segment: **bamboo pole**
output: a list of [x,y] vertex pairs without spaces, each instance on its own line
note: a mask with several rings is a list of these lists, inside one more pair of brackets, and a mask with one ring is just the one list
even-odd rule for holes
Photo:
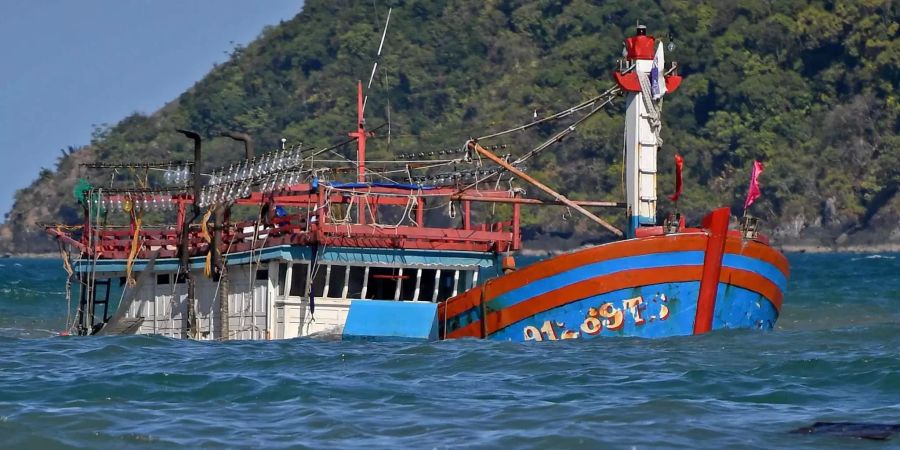
[[548,194],[554,197],[554,201],[557,201],[579,212],[607,229],[617,236],[623,236],[623,232],[617,228],[592,213],[563,195],[557,192],[498,157],[480,145],[476,142],[470,141],[468,144],[469,147],[512,173],[522,179]]

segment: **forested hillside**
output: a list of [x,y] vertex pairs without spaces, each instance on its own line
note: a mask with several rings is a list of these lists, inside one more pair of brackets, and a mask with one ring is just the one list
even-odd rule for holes
[[[369,128],[390,122],[390,139],[384,126],[368,146],[372,158],[383,158],[401,152],[459,147],[469,137],[507,128],[576,103],[612,86],[610,74],[622,52],[622,41],[639,21],[670,46],[666,59],[678,61],[685,79],[680,89],[665,99],[660,188],[665,193],[673,184],[672,154],[678,151],[685,159],[685,192],[679,207],[694,221],[714,206],[729,205],[739,214],[753,159],[763,160],[762,197],[752,208],[780,242],[845,243],[900,240],[900,96],[900,48],[897,1],[875,0],[695,1],[691,0],[531,1],[463,0],[356,1],[308,0],[295,19],[267,29],[247,48],[235,48],[231,58],[166,107],[150,116],[135,114],[108,128],[96,129],[91,145],[65,152],[56,169],[43,171],[33,185],[18,192],[0,238],[6,251],[41,251],[53,247],[37,228],[38,222],[79,222],[81,213],[71,194],[80,161],[186,159],[191,143],[171,130],[186,127],[208,136],[206,168],[240,157],[236,143],[216,136],[225,129],[249,132],[261,148],[275,148],[281,137],[319,147],[341,142],[355,125],[355,82],[368,79],[388,7],[394,7],[385,47],[367,109]],[[528,165],[531,174],[575,198],[621,199],[623,101],[618,101],[579,128],[575,136],[551,148]],[[528,210],[528,236],[553,235],[587,240],[604,233],[578,217],[563,220],[559,208]],[[549,125],[496,143],[509,144],[508,151],[520,156],[558,129]],[[611,212],[605,215],[621,224],[621,213]],[[662,200],[660,210],[671,210],[672,205]]]

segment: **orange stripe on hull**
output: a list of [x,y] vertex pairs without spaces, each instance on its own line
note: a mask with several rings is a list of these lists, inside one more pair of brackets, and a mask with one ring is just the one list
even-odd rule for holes
[[759,293],[768,299],[779,313],[783,303],[783,293],[780,288],[768,279],[756,273],[744,270],[725,267],[723,266],[719,281],[725,283]]
[[747,257],[763,261],[772,265],[781,271],[786,278],[789,278],[790,273],[789,264],[784,255],[773,248],[767,245],[754,241],[748,241],[736,238],[729,237],[725,246],[725,252],[728,254],[733,254]]

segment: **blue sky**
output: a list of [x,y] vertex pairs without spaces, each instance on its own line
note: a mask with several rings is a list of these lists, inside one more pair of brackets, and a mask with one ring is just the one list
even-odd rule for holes
[[204,76],[216,62],[223,62],[234,45],[252,41],[266,25],[275,25],[296,15],[303,6],[300,0],[0,0],[0,175],[0,219],[10,209],[15,191],[28,185],[37,177],[41,167],[53,168],[60,148],[88,144],[94,124],[114,123],[134,112],[151,113],[176,97]]

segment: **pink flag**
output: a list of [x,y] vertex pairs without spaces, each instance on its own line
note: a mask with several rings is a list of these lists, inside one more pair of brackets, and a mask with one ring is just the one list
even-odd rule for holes
[[683,159],[680,155],[676,154],[675,155],[676,182],[675,193],[668,198],[673,202],[677,202],[681,195],[683,190]]
[[758,161],[754,161],[748,193],[744,205],[745,212],[755,200],[761,196],[761,193],[758,181],[758,177],[764,170],[763,164]]

